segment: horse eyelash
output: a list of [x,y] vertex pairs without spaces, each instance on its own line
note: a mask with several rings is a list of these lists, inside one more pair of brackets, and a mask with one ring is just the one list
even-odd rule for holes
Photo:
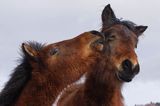
[[58,53],[59,49],[58,48],[55,48],[51,49],[49,53],[50,55],[54,55]]

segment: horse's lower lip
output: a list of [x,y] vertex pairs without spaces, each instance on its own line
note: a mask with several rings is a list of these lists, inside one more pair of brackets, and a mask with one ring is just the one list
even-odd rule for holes
[[125,82],[131,82],[132,81],[132,77],[126,76],[124,76],[118,73],[116,73],[116,75],[118,79],[119,80]]

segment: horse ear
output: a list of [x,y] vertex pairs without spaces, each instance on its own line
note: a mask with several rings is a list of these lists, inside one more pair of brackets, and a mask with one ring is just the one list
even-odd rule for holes
[[38,52],[33,48],[32,47],[32,46],[26,43],[23,43],[22,45],[22,49],[25,54],[30,57],[34,58],[38,56]]
[[102,18],[102,22],[103,26],[106,25],[104,26],[108,26],[112,24],[113,24],[113,23],[116,18],[116,17],[109,3],[103,10],[101,17]]
[[135,32],[137,36],[139,36],[149,27],[147,26],[136,26],[135,28]]

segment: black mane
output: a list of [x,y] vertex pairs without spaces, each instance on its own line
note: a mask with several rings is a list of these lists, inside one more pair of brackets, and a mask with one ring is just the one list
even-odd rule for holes
[[[26,54],[25,54],[23,50],[22,49],[23,53],[22,51],[22,57],[20,61],[20,64],[14,69],[12,75],[11,73],[11,77],[3,89],[0,94],[0,106],[10,106],[12,103],[13,105],[21,93],[23,89],[28,82],[31,78],[31,74],[32,68],[29,62],[30,60]],[[41,49],[45,46],[41,44],[36,42],[27,42],[32,48],[38,51],[43,50]]]
[[136,31],[135,27],[137,26],[134,22],[127,20],[122,20],[118,19],[114,22],[117,24],[121,24],[125,26],[130,30],[134,32]]

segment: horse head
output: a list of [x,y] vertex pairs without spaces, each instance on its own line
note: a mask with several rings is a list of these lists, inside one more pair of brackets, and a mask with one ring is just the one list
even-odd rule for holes
[[102,31],[104,34],[106,38],[106,42],[108,50],[110,54],[110,56],[118,70],[116,73],[117,77],[121,80],[126,82],[130,82],[134,77],[139,72],[140,68],[135,50],[136,46],[137,47],[139,36],[141,36],[143,33],[147,28],[147,26],[143,26],[141,25],[139,26],[130,21],[121,20],[117,18],[109,4],[104,9],[102,13]]

